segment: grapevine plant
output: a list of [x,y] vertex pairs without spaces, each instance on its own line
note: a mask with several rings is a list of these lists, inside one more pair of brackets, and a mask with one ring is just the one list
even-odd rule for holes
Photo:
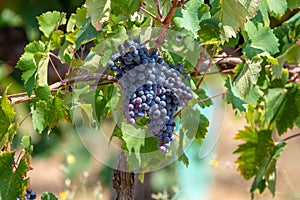
[[[24,49],[24,53],[15,67],[22,72],[25,92],[14,94],[9,94],[9,86],[2,93],[0,101],[0,199],[35,199],[37,194],[30,189],[30,180],[26,173],[31,169],[30,164],[33,147],[30,136],[23,136],[21,142],[23,150],[19,157],[11,146],[24,119],[31,117],[33,126],[38,134],[52,134],[51,130],[61,122],[99,128],[102,122],[108,119],[114,119],[114,125],[110,140],[117,137],[120,141],[121,154],[125,157],[125,171],[143,173],[163,165],[167,160],[174,159],[181,161],[188,166],[189,161],[183,150],[188,141],[194,140],[200,143],[204,140],[209,126],[219,122],[211,121],[202,113],[202,109],[213,105],[214,99],[221,96],[231,105],[238,115],[246,118],[248,125],[236,133],[235,139],[242,141],[233,154],[239,155],[236,161],[237,169],[246,180],[254,178],[250,191],[252,199],[255,191],[264,192],[267,188],[274,196],[276,187],[276,162],[286,147],[289,140],[300,135],[283,136],[288,130],[300,125],[300,1],[288,0],[275,1],[269,0],[220,1],[216,0],[146,0],[142,1],[124,0],[86,0],[86,2],[67,18],[65,13],[57,11],[46,12],[37,17],[41,35],[40,40],[31,42]],[[211,96],[202,87],[206,77],[214,73],[221,73],[225,91]],[[15,110],[15,104],[28,103],[30,111],[27,116],[21,117]],[[48,82],[48,68],[57,72],[58,82],[52,84]],[[67,73],[60,74],[53,60],[57,60],[68,68]],[[44,193],[41,199],[57,199],[52,193]],[[78,110],[84,117],[81,121],[75,116]]]

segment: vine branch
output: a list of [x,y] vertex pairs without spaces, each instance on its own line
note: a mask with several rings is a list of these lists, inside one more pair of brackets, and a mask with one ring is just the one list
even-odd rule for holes
[[[117,82],[116,78],[113,76],[112,76],[105,74],[96,73],[92,74],[89,74],[78,76],[71,77],[55,83],[51,85],[50,86],[50,91],[52,92],[56,92],[60,88],[64,86],[69,86],[77,82],[84,82],[97,81],[97,85],[100,85],[104,83],[108,84],[112,84]],[[36,96],[34,94],[29,97],[26,92],[22,92],[22,93],[7,95],[7,97],[11,102],[13,104],[17,104],[31,100],[31,99]]]
[[298,133],[287,137],[282,140],[285,141],[285,142],[289,140],[300,136],[300,133]]

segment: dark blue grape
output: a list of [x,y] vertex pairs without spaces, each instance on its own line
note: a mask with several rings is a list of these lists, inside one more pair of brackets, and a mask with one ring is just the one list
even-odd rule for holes
[[35,192],[32,192],[30,195],[30,199],[36,199],[37,196]]

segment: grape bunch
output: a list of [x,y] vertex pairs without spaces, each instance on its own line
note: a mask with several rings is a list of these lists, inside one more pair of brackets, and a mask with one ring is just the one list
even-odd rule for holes
[[159,55],[157,50],[149,51],[147,47],[140,43],[140,39],[136,37],[133,41],[129,40],[125,40],[124,44],[120,44],[118,47],[119,52],[112,55],[107,64],[110,69],[117,73],[116,77],[122,85],[125,95],[122,108],[129,124],[135,124],[137,119],[145,116],[149,116],[148,128],[152,133],[152,135],[158,137],[158,144],[159,148],[162,152],[167,153],[171,143],[175,138],[173,134],[175,129],[175,124],[174,120],[175,114],[179,106],[184,106],[193,97],[191,90],[180,78],[180,74],[183,70],[183,65],[180,61],[176,68],[174,64],[169,65],[164,61],[163,57]]
[[[27,200],[33,200],[37,198],[37,197],[36,193],[31,190],[32,189],[27,189],[24,193],[24,199]],[[21,200],[21,198],[17,198],[16,200]]]

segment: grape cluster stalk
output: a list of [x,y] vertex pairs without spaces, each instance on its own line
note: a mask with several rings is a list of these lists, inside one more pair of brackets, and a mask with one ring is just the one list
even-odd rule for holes
[[128,124],[135,124],[138,118],[141,118],[145,116],[149,116],[148,127],[152,134],[158,138],[158,146],[161,152],[167,153],[171,143],[169,143],[175,139],[174,132],[176,124],[174,121],[175,114],[179,106],[185,106],[187,102],[193,98],[191,89],[184,83],[180,77],[180,74],[183,70],[183,65],[181,62],[176,65],[172,64],[168,65],[155,49],[151,51],[144,45],[143,45],[138,37],[133,40],[125,40],[124,44],[120,44],[118,47],[119,52],[112,55],[107,64],[112,71],[116,72],[116,77],[123,87],[125,96],[122,108]]

